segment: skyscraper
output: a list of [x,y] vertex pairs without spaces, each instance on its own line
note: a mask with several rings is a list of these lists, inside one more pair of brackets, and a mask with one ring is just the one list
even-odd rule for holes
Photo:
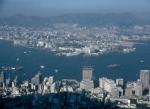
[[94,83],[92,79],[93,69],[90,67],[84,67],[83,69],[82,76],[83,74],[83,78],[81,82],[80,83],[80,88],[83,89],[88,90],[94,88]]
[[84,67],[83,70],[82,74],[83,72],[83,80],[92,80],[93,69],[90,67]]
[[149,75],[150,71],[148,70],[141,70],[140,73],[140,81],[142,82],[143,90],[148,89],[149,89]]

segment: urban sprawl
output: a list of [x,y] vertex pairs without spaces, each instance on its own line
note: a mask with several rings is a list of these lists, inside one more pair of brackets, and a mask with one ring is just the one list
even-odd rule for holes
[[136,26],[128,28],[120,28],[116,26],[104,27],[91,27],[81,26],[78,24],[57,23],[56,23],[48,27],[31,27],[11,26],[8,25],[0,26],[0,39],[3,40],[11,41],[12,42],[16,45],[18,45],[26,47],[37,48],[46,49],[50,51],[55,52],[56,55],[61,56],[61,55],[68,56],[73,56],[81,54],[89,55],[92,56],[104,54],[112,52],[119,52],[128,53],[132,52],[136,50],[136,48],[134,45],[140,41],[149,41],[150,39],[150,25],[140,26]]

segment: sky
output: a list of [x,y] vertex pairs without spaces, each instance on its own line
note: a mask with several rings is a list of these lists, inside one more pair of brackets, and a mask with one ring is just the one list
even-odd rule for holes
[[150,0],[0,0],[0,16],[10,15],[23,14],[21,15],[46,16],[57,15],[67,13],[109,13],[114,12],[118,13],[124,12],[139,13],[143,13],[150,12]]

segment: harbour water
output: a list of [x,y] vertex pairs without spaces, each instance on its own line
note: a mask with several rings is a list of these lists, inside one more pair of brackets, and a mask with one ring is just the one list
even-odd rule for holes
[[[104,77],[103,76],[114,79],[117,78],[123,78],[126,80],[136,80],[139,76],[139,71],[142,69],[150,69],[150,44],[144,45],[136,45],[137,48],[136,52],[131,53],[127,54],[117,53],[113,53],[105,55],[99,56],[94,56],[90,57],[86,56],[77,56],[69,57],[61,56],[57,56],[49,51],[38,49],[34,49],[21,47],[19,46],[15,46],[11,43],[10,42],[0,41],[0,67],[5,66],[21,66],[24,68],[23,69],[15,73],[21,81],[22,80],[31,79],[39,70],[43,75],[44,76],[54,76],[55,81],[56,80],[61,79],[74,79],[81,80],[82,76],[82,67],[85,66],[92,66],[94,69],[94,74],[93,72],[94,78]],[[117,67],[108,67],[108,65],[112,65],[115,64],[120,65]]]

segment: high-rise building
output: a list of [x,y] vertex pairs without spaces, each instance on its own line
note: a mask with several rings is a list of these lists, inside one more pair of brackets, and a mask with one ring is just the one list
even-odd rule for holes
[[13,81],[16,87],[18,81],[18,77],[16,76]]
[[140,81],[142,82],[143,90],[148,89],[149,89],[149,80],[150,76],[149,78],[150,72],[149,70],[141,70],[140,73]]
[[35,76],[35,77],[32,78],[31,83],[35,85],[38,85],[42,83],[42,75],[39,71]]
[[149,86],[149,102],[150,100],[150,84]]
[[135,95],[136,86],[136,82],[130,82],[126,84],[125,95],[127,97],[129,97]]
[[9,87],[11,83],[11,82],[10,78],[7,78],[6,81],[6,87]]
[[135,93],[138,97],[142,97],[142,91],[143,93],[142,86],[142,82],[139,80],[137,80]]
[[123,86],[124,85],[124,81],[121,77],[120,79],[116,79],[116,85],[119,86]]
[[83,89],[88,90],[94,88],[94,84],[93,80],[82,80],[80,83],[80,88]]
[[41,89],[39,91],[43,93],[47,93],[51,92],[51,88],[53,84],[53,76],[48,77],[50,78],[45,77],[42,83],[43,87],[38,87]]
[[104,78],[99,78],[99,87],[107,91],[107,92],[111,92],[112,90],[112,89],[116,88],[116,84],[114,80],[103,77]]
[[93,69],[90,67],[84,67],[83,70],[82,74],[83,72],[83,80],[92,80]]
[[108,92],[109,92],[110,95],[116,97],[122,96],[123,94],[123,89],[121,87],[117,87],[117,86],[114,80],[103,77],[104,78],[99,78],[99,87]]
[[53,83],[53,76],[48,77],[50,78],[45,77],[43,81],[43,84],[48,85],[52,85]]
[[53,76],[50,76],[48,79],[49,83],[52,84],[53,84]]
[[2,86],[5,80],[4,72],[1,72],[0,77],[0,86]]
[[81,82],[80,83],[80,88],[83,89],[88,90],[94,88],[94,83],[92,79],[93,69],[90,67],[84,67],[83,69],[82,76],[83,74],[83,78]]

